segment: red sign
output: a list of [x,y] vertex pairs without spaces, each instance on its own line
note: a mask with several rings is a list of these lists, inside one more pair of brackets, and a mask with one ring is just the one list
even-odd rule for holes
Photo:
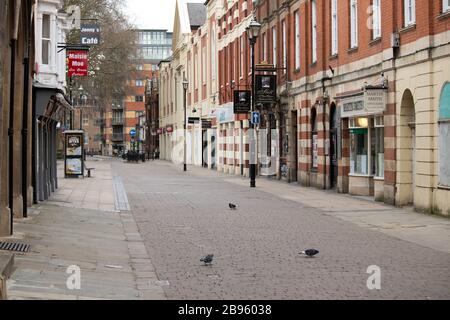
[[166,132],[170,133],[173,132],[173,127],[171,126],[167,126],[166,128]]
[[157,130],[157,134],[162,134],[163,133],[163,129],[162,128],[158,128]]
[[88,51],[86,50],[67,50],[68,70],[68,76],[69,78],[73,76],[87,76],[88,74]]

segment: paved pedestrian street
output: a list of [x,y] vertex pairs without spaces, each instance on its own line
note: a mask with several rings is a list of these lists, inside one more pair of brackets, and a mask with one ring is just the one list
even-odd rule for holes
[[[248,187],[248,179],[222,174],[206,169],[189,166],[185,174],[181,166],[161,161],[153,161],[142,164],[132,164],[112,161],[113,172],[122,179],[133,215],[159,279],[164,282],[163,289],[168,299],[444,299],[450,298],[450,219],[428,216],[359,198],[258,178],[256,190]],[[367,273],[368,266],[380,267],[381,276],[380,289],[368,290],[367,282],[372,273]],[[317,248],[320,252],[314,259],[297,254],[307,248]],[[209,253],[214,254],[212,266],[204,266],[200,258]],[[237,210],[229,210],[228,202],[238,204]]]

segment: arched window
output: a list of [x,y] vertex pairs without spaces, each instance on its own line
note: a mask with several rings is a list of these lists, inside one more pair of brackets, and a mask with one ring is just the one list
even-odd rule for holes
[[316,108],[312,108],[311,111],[311,147],[312,153],[311,151],[312,159],[312,167],[313,169],[317,169],[318,165],[318,142],[317,123]]
[[445,186],[450,186],[450,165],[449,167],[450,159],[450,83],[446,83],[443,88],[440,99],[439,116],[439,184]]

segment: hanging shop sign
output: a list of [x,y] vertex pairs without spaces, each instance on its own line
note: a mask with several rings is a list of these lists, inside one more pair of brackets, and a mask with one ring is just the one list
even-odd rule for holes
[[210,119],[202,119],[201,125],[202,123],[202,129],[208,129],[212,128],[212,120]]
[[234,113],[237,114],[242,113],[246,114],[250,112],[251,108],[251,91],[249,90],[235,90],[234,93]]
[[81,130],[68,130],[64,132],[65,138],[65,177],[76,177],[83,176],[84,172],[84,162],[83,158],[84,146],[84,132]]
[[341,98],[341,117],[346,118],[379,114],[383,113],[386,109],[387,101],[387,89],[376,88],[374,89],[367,89],[360,94],[347,97]]
[[188,117],[188,123],[191,124],[199,123],[200,119],[199,117]]
[[166,126],[166,130],[164,130],[168,133],[172,133],[173,131],[173,127],[171,126]]
[[163,128],[158,128],[157,130],[157,134],[162,134],[163,132]]
[[88,74],[88,51],[86,50],[67,50],[68,75],[69,79],[70,78],[74,76],[87,76]]
[[276,103],[277,99],[276,75],[255,75],[255,97],[256,103]]
[[80,38],[81,44],[86,45],[96,45],[100,44],[100,29],[99,25],[95,24],[82,24],[80,30]]

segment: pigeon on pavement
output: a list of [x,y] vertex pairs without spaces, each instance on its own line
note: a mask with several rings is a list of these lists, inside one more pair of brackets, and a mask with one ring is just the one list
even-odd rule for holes
[[236,210],[237,206],[236,204],[230,203],[229,204],[229,208],[232,210]]
[[205,266],[207,264],[211,264],[213,259],[214,254],[213,256],[213,254],[209,254],[200,259],[200,261],[204,262]]
[[312,257],[318,254],[319,252],[318,250],[314,249],[307,249],[303,251],[298,254],[303,254],[309,257]]

